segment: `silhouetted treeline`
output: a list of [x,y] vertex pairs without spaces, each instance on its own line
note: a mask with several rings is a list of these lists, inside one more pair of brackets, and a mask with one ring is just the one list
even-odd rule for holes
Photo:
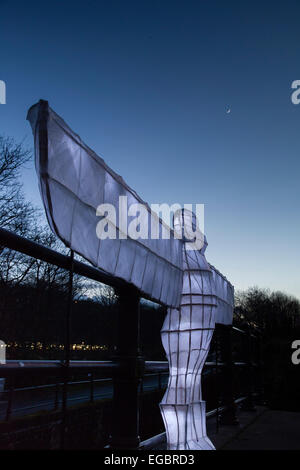
[[[53,284],[51,286],[44,283],[38,286],[30,284],[8,285],[0,284],[1,339],[8,343],[7,355],[8,359],[20,358],[27,359],[63,359],[64,351],[67,303],[67,285]],[[71,320],[71,353],[72,359],[110,359],[114,351],[116,334],[116,304],[110,290],[101,287],[101,295],[90,298],[86,296],[80,298],[79,287],[73,302]],[[160,329],[163,323],[164,313],[163,309],[141,301],[141,341],[144,354],[150,359],[164,359],[160,338]],[[92,294],[100,288],[95,285],[88,285]]]
[[261,340],[265,397],[268,403],[274,408],[296,410],[300,409],[299,397],[300,393],[300,365],[293,364],[291,358],[293,351],[291,347],[294,340],[300,339],[300,303],[298,299],[281,292],[273,292],[255,287],[236,294],[235,322],[243,328],[246,324],[250,326],[252,330]]
[[251,323],[261,329],[265,335],[273,335],[280,331],[280,335],[287,334],[300,326],[300,303],[298,299],[292,296],[286,294],[280,291],[271,292],[270,290],[253,287],[245,291],[237,293],[235,299],[235,322],[241,324],[245,322]]

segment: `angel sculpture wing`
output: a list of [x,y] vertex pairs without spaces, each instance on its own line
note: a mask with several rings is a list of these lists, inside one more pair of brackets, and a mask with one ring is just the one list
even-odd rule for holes
[[[148,298],[166,305],[175,307],[179,305],[183,274],[182,265],[182,240],[175,238],[171,229],[170,239],[162,239],[162,231],[169,228],[131,188],[95,152],[91,150],[49,106],[47,101],[41,100],[29,109],[27,118],[31,125],[34,136],[36,170],[38,174],[40,191],[49,225],[54,233],[69,247],[100,269],[111,275],[122,279],[134,285]],[[133,204],[143,204],[147,210],[141,215],[142,221],[148,228],[148,236],[143,239],[133,239],[129,235],[125,238],[124,231],[119,222],[120,209],[118,205],[120,196],[127,196],[127,209]],[[116,239],[100,239],[95,232],[99,218],[96,213],[97,207],[102,204],[112,204],[116,210],[116,219],[115,223]],[[151,217],[156,217],[159,229],[159,239],[152,239],[150,235]],[[130,216],[126,224],[130,224]]]

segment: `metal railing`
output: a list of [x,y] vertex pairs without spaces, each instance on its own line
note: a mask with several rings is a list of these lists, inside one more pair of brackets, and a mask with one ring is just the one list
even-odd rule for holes
[[[3,408],[2,417],[0,412],[0,420],[10,421],[14,411],[15,416],[25,415],[33,412],[37,409],[44,410],[58,410],[62,402],[61,396],[64,385],[63,379],[64,377],[63,363],[53,360],[49,361],[35,360],[8,360],[6,364],[1,367],[0,372],[0,376],[10,380],[8,389],[0,392],[1,401],[6,405],[5,412]],[[68,390],[67,405],[76,401],[83,403],[89,402],[93,404],[96,399],[112,398],[112,374],[118,365],[108,361],[70,361],[69,367],[71,376],[76,377],[77,374],[86,374],[86,380],[72,380],[68,381]],[[168,365],[160,363],[159,366],[159,371],[154,373],[145,373],[141,392],[146,389],[162,390],[165,385],[166,380],[162,380],[168,376]],[[40,385],[18,387],[14,387],[14,380],[18,377],[25,377],[29,375],[34,376],[55,377],[55,383],[51,383]],[[17,395],[26,395],[27,392],[41,392],[53,391],[52,398],[45,401],[42,395],[39,399],[33,397],[32,393],[29,398],[30,405],[26,406],[18,407],[14,410],[14,401]],[[78,387],[86,386],[79,396],[72,396],[72,389]],[[151,378],[155,378],[157,383],[144,384],[145,380]],[[144,367],[152,369],[153,362],[146,362]],[[96,394],[95,388],[98,383],[101,387]],[[105,391],[104,385],[109,385],[109,389]],[[95,375],[101,375],[101,378],[95,378]]]
[[[95,400],[94,386],[102,380],[111,380],[113,392],[112,401],[112,425],[110,441],[110,448],[129,449],[145,448],[149,444],[142,443],[139,434],[139,414],[144,378],[154,373],[158,378],[158,387],[162,389],[161,377],[168,372],[168,363],[164,361],[145,361],[140,348],[140,292],[131,285],[100,270],[74,259],[73,251],[69,257],[3,229],[0,229],[0,245],[69,271],[69,284],[68,307],[66,311],[64,361],[9,361],[4,365],[0,365],[0,376],[9,379],[8,399],[5,420],[10,421],[15,394],[20,392],[20,388],[15,387],[14,382],[17,377],[28,375],[33,376],[56,377],[56,384],[50,384],[55,390],[54,409],[61,405],[62,416],[61,423],[61,448],[65,448],[65,434],[68,416],[67,404],[69,387],[74,385],[74,376],[83,375],[88,379],[78,383],[90,385],[90,402]],[[113,287],[118,296],[118,305],[117,340],[115,356],[109,361],[70,361],[70,319],[72,314],[73,292],[73,273]],[[253,361],[253,341],[258,338],[248,330],[242,330],[236,327],[219,325],[216,332],[214,345],[215,347],[214,360],[206,362],[205,367],[214,371],[215,380],[216,408],[208,412],[208,416],[216,415],[216,424],[236,424],[236,403],[242,400],[245,408],[249,410],[253,409],[254,370],[259,369],[260,364]],[[232,355],[232,334],[237,334],[244,337],[245,360],[234,361]],[[234,373],[241,368],[245,369],[246,385],[244,391],[236,391],[234,385]],[[48,384],[33,388],[39,390],[49,388]],[[58,390],[60,389],[62,397],[59,401]],[[152,445],[159,437],[155,436]]]

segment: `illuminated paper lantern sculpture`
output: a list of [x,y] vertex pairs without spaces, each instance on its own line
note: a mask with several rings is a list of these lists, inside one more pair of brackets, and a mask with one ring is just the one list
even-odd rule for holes
[[[183,247],[183,285],[180,305],[179,309],[169,308],[161,331],[162,341],[169,363],[169,379],[167,389],[160,406],[166,430],[168,450],[209,450],[215,448],[206,433],[206,403],[202,400],[201,383],[201,373],[208,354],[211,340],[216,323],[232,324],[233,306],[233,286],[212,266],[208,264],[204,254],[207,245],[206,238],[205,243],[201,250],[190,251],[186,249],[186,243]],[[182,212],[175,214],[174,225],[180,230],[193,219],[184,217]]]
[[[29,109],[28,116],[34,136],[36,170],[38,175],[40,191],[48,221],[52,230],[66,245],[89,261],[100,270],[135,286],[143,296],[168,306],[168,312],[162,330],[162,341],[168,357],[170,372],[168,388],[160,406],[166,428],[169,449],[213,449],[212,444],[206,434],[205,404],[201,394],[201,372],[207,356],[215,323],[231,323],[233,307],[233,287],[217,270],[207,263],[204,253],[207,243],[200,231],[195,238],[201,241],[199,249],[193,250],[187,242],[193,238],[196,226],[193,214],[186,211],[183,218],[182,212],[177,213],[169,239],[163,236],[164,231],[170,231],[169,227],[151,211],[150,207],[97,155],[91,150],[49,106],[47,101],[41,101]],[[130,236],[130,225],[133,219],[129,209],[140,203],[146,208],[139,216],[140,225],[147,228],[142,237]],[[116,210],[115,216],[109,219],[108,228],[117,235],[113,238],[106,237],[103,230],[97,231],[100,217],[106,216],[99,206],[112,205]],[[152,227],[154,219],[158,236],[153,238]],[[178,238],[175,233],[185,236]]]

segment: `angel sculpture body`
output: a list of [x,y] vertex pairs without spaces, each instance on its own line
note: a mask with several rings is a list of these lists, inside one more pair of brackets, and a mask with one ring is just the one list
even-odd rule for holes
[[[162,341],[169,363],[169,381],[167,390],[161,402],[160,407],[166,429],[168,450],[213,450],[214,446],[206,434],[206,403],[202,400],[201,381],[201,373],[208,354],[211,341],[216,322],[223,323],[232,323],[232,309],[233,287],[226,279],[207,262],[204,254],[207,246],[206,238],[204,238],[204,246],[199,250],[188,250],[185,242],[183,246],[183,285],[180,305],[178,309],[169,308],[161,331]],[[177,216],[177,228],[193,222],[192,218],[187,218],[181,214],[179,221]],[[176,213],[173,225],[176,226]]]

